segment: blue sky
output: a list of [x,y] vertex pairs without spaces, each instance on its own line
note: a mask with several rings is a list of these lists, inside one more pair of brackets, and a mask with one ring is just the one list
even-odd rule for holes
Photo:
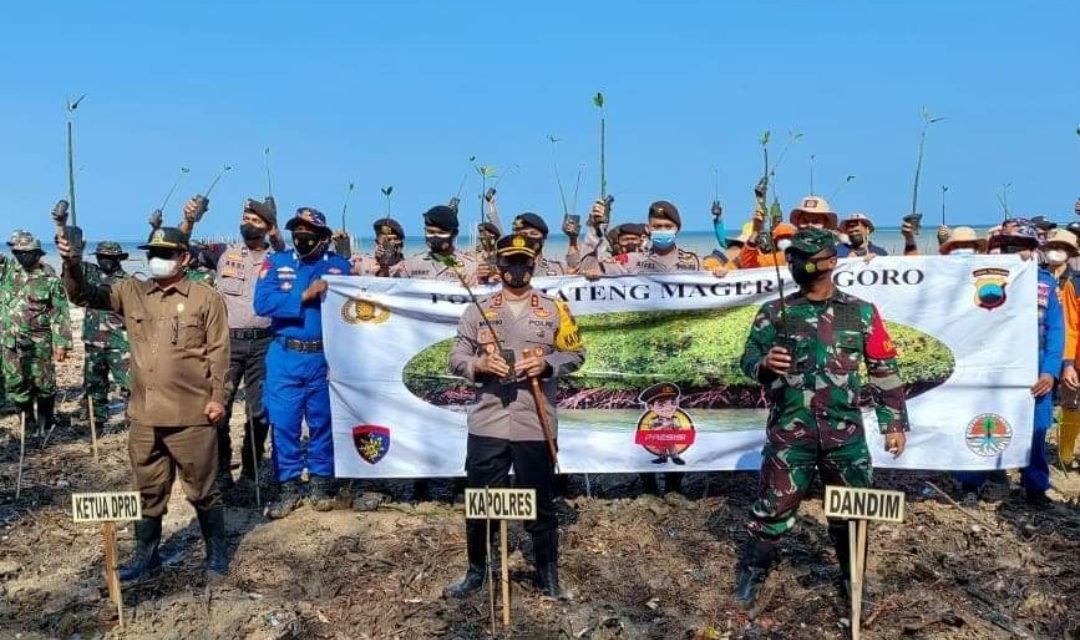
[[[18,226],[49,235],[49,209],[66,191],[64,99],[87,93],[77,119],[78,219],[89,238],[142,239],[148,212],[159,204],[182,165],[192,169],[166,214],[174,222],[185,195],[203,190],[223,163],[235,167],[215,191],[202,234],[235,234],[243,197],[264,194],[263,149],[272,147],[273,186],[283,218],[299,205],[315,205],[337,222],[348,181],[356,182],[348,226],[365,232],[386,207],[379,187],[394,184],[393,212],[415,234],[423,210],[454,195],[472,157],[501,169],[518,164],[499,187],[504,214],[538,210],[556,227],[561,216],[547,135],[559,135],[558,158],[569,191],[579,164],[585,167],[579,210],[598,193],[597,113],[590,98],[599,89],[608,97],[608,180],[618,220],[640,219],[652,199],[668,198],[680,206],[686,229],[708,228],[715,166],[728,218],[744,219],[751,206],[750,190],[762,170],[758,135],[772,129],[775,155],[790,129],[805,133],[778,170],[776,188],[786,209],[809,188],[808,157],[816,155],[816,192],[829,196],[849,173],[858,176],[832,203],[840,212],[866,211],[881,225],[895,225],[908,210],[922,105],[948,118],[929,130],[920,207],[935,225],[940,216],[940,186],[948,184],[950,222],[990,223],[1002,216],[996,196],[1005,182],[1014,214],[1042,213],[1067,221],[1080,190],[1080,109],[1078,3],[934,2],[712,2],[620,3],[280,2],[61,3],[45,1],[7,5],[0,27],[0,137],[0,234]],[[475,221],[480,179],[471,172],[463,197],[464,223]]]

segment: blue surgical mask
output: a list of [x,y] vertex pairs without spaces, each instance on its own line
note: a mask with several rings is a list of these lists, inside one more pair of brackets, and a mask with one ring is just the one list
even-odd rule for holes
[[674,246],[675,244],[677,232],[673,230],[657,230],[651,232],[651,240],[653,247],[661,250],[668,249]]

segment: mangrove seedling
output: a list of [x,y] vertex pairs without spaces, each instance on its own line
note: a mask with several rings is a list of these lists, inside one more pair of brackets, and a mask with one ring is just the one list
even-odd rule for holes
[[945,185],[941,185],[941,225],[944,226],[946,225],[946,194],[950,188]]
[[1011,182],[1003,184],[997,196],[1000,205],[1001,205],[1006,219],[1011,218],[1008,202],[1008,191],[1012,184]]
[[189,173],[190,169],[186,167],[181,167],[177,176],[167,193],[160,208],[161,210],[165,210],[169,201],[185,175]]
[[77,226],[76,209],[75,184],[74,157],[73,126],[75,112],[82,101],[86,97],[86,93],[73,101],[69,101],[66,106],[68,115],[66,124],[67,140],[67,156],[69,191],[70,217],[72,226]]
[[550,146],[552,158],[553,169],[559,193],[564,216],[570,213],[564,189],[561,181],[556,150],[556,146],[560,139],[552,135],[547,136]]
[[347,231],[347,226],[346,215],[351,196],[355,188],[354,182],[350,181],[347,186],[347,191],[344,200],[341,215],[341,228],[343,231]]
[[913,184],[912,203],[910,215],[915,215],[918,211],[918,191],[920,183],[921,173],[924,158],[925,142],[927,131],[930,125],[946,119],[940,116],[936,117],[924,106],[922,110],[922,115],[923,125],[920,132],[917,161]]
[[393,185],[388,185],[380,189],[386,200],[386,205],[387,217],[390,217],[391,213],[391,196],[393,192]]
[[593,104],[599,110],[600,118],[600,200],[606,200],[607,194],[606,167],[606,121],[605,100],[604,96],[601,92],[597,92],[593,99]]
[[271,150],[269,146],[264,149],[265,170],[267,183],[267,192],[268,196],[273,197],[270,163],[270,158]]
[[830,202],[840,194],[847,185],[856,180],[856,175],[847,175],[844,181],[839,184],[829,197]]
[[205,192],[204,197],[209,198],[211,193],[225,173],[231,171],[232,167],[229,165],[223,165],[221,170],[214,178]]

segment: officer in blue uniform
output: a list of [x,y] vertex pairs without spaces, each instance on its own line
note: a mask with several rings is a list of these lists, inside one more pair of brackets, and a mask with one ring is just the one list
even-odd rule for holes
[[333,508],[333,499],[330,493],[334,467],[327,365],[323,349],[321,322],[321,304],[327,285],[322,276],[350,274],[350,263],[345,258],[330,251],[332,233],[323,213],[303,206],[285,226],[292,234],[293,250],[276,253],[264,262],[255,291],[254,308],[257,315],[271,318],[272,340],[267,352],[263,401],[271,424],[275,477],[280,486],[279,497],[268,506],[267,515],[274,519],[284,517],[298,506],[303,496],[300,478],[305,465],[301,442],[301,424],[306,421],[309,431],[306,465],[310,474],[308,502],[315,510],[324,511]]
[[[1031,389],[1032,395],[1036,397],[1032,446],[1029,463],[1021,472],[1021,480],[1027,502],[1034,506],[1046,506],[1049,502],[1046,492],[1050,485],[1050,479],[1046,437],[1053,422],[1053,390],[1063,368],[1064,332],[1063,312],[1056,293],[1057,282],[1049,271],[1040,266],[1038,274],[1038,379]],[[1037,256],[1039,245],[1037,226],[1031,221],[1026,219],[1009,219],[1003,225],[1003,232],[990,239],[990,253],[1016,254],[1026,261]],[[964,501],[970,503],[975,501],[988,474],[984,472],[961,472],[956,475],[965,494]]]

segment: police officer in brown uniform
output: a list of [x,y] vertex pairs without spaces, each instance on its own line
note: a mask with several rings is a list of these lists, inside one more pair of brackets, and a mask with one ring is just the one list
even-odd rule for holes
[[538,277],[567,275],[568,271],[563,262],[546,258],[543,254],[543,245],[549,234],[549,229],[542,217],[535,213],[526,212],[517,216],[512,222],[513,232],[523,235],[539,243],[539,252],[536,259],[536,264],[533,276]]
[[476,261],[465,253],[456,249],[455,244],[459,230],[459,224],[457,212],[449,206],[439,205],[428,210],[423,216],[425,241],[428,247],[427,251],[412,256],[401,262],[394,274],[399,277],[442,280],[458,282],[458,278],[454,270],[442,261],[447,257],[451,257],[471,282],[475,282],[476,272]]
[[[538,242],[517,234],[501,238],[497,245],[497,264],[503,288],[467,308],[459,323],[457,339],[450,356],[450,372],[479,385],[479,400],[469,415],[466,466],[468,487],[506,487],[511,466],[515,469],[516,486],[537,489],[537,519],[524,525],[533,538],[539,587],[546,595],[558,597],[558,533],[552,498],[554,467],[532,390],[530,377],[539,379],[552,429],[557,429],[555,396],[558,379],[580,368],[586,355],[578,327],[566,303],[533,290],[530,283],[539,251]],[[468,568],[463,581],[447,588],[447,595],[461,598],[483,587],[486,565],[485,523],[477,520],[466,521]],[[500,355],[502,350],[513,350],[515,363],[511,365]]]
[[160,566],[158,551],[162,521],[177,471],[188,500],[195,506],[207,553],[207,576],[220,577],[228,571],[224,510],[215,481],[218,460],[215,424],[224,416],[229,358],[229,336],[225,304],[213,288],[185,279],[184,271],[190,260],[187,235],[175,228],[154,229],[148,242],[139,248],[147,252],[151,280],[126,279],[111,286],[88,284],[80,264],[81,256],[60,236],[56,245],[64,261],[62,279],[69,296],[77,305],[116,312],[122,316],[131,346],[131,394],[127,412],[131,424],[128,446],[137,488],[141,494],[143,519],[136,523],[137,546],[130,564],[121,571],[121,579],[126,581],[142,577]]

